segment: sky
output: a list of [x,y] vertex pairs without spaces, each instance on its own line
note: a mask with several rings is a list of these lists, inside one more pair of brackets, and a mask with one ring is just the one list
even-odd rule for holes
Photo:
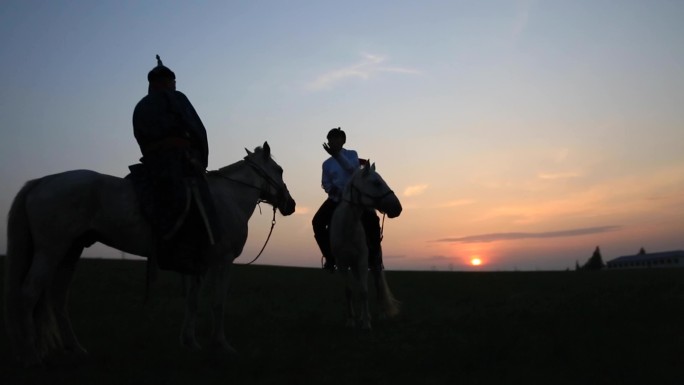
[[[340,126],[348,134],[346,147],[371,160],[405,206],[400,217],[384,220],[384,261],[387,269],[458,271],[564,270],[585,262],[599,245],[604,261],[638,252],[641,247],[650,252],[684,249],[684,2],[676,0],[456,1],[165,1],[3,1],[0,5],[0,208],[0,250],[6,250],[6,219],[13,197],[27,180],[82,167],[122,178],[141,156],[130,123],[134,106],[147,92],[146,74],[155,64],[156,53],[176,73],[178,90],[186,94],[201,117],[210,140],[209,169],[215,169],[241,160],[245,152],[268,141],[298,208],[292,217],[278,216],[273,236],[257,264],[320,267],[320,254],[313,237],[311,218],[326,197],[320,186],[321,163],[328,157],[321,146],[329,129]],[[259,253],[271,224],[271,208],[264,205],[252,216],[247,247],[236,263],[246,263]],[[83,252],[86,257],[130,257],[97,244]]]

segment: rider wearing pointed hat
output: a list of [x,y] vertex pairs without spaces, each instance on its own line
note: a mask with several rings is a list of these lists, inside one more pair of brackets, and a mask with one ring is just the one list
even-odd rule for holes
[[134,134],[143,154],[143,159],[156,156],[160,151],[181,148],[190,153],[190,160],[197,165],[198,170],[204,171],[208,164],[208,144],[206,131],[201,120],[187,97],[181,92],[176,90],[176,78],[174,72],[164,65],[157,54],[157,66],[150,71],[147,76],[149,84],[148,89],[148,95],[138,102],[134,111],[133,118]]
[[[143,155],[141,162],[145,167],[149,182],[151,196],[149,200],[152,207],[148,212],[148,216],[159,241],[158,253],[178,248],[177,239],[181,228],[188,217],[188,182],[200,190],[205,205],[212,205],[207,183],[204,175],[208,164],[208,142],[205,127],[194,108],[186,96],[176,89],[176,76],[168,67],[164,66],[158,54],[157,65],[147,75],[149,85],[148,94],[137,103],[133,115],[134,134]],[[210,243],[216,240],[211,230],[207,229]]]

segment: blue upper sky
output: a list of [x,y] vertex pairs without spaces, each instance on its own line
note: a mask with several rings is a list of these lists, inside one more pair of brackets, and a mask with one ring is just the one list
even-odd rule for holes
[[[340,126],[349,134],[347,146],[376,162],[378,170],[399,195],[406,209],[400,218],[386,222],[384,247],[388,268],[468,268],[469,259],[479,256],[485,269],[561,269],[587,259],[599,244],[606,259],[636,252],[643,246],[649,251],[683,249],[681,230],[684,224],[684,76],[684,1],[629,1],[212,1],[194,3],[178,1],[9,1],[0,4],[0,162],[0,216],[5,217],[12,199],[25,180],[80,167],[123,177],[140,155],[132,134],[131,115],[134,106],[147,90],[146,77],[157,53],[177,75],[177,87],[190,98],[207,128],[210,144],[210,168],[219,168],[242,158],[245,147],[252,148],[268,140],[298,205],[298,215],[280,220],[262,263],[317,266],[319,257],[310,226],[311,217],[325,197],[320,187],[320,166],[326,155],[320,147],[329,128]],[[255,213],[245,255],[258,251],[271,219]],[[85,255],[118,255],[111,250],[93,247]],[[0,250],[6,248],[6,222],[1,222]]]

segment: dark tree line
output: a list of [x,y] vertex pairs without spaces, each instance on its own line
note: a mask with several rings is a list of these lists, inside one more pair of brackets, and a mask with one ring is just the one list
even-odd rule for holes
[[601,270],[606,266],[602,259],[600,248],[597,246],[592,255],[587,261],[584,265],[580,266],[576,263],[576,270],[591,271]]

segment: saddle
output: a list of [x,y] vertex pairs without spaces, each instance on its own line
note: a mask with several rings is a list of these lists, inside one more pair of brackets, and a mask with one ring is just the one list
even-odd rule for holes
[[163,270],[170,270],[185,274],[195,275],[204,273],[208,267],[206,249],[217,242],[220,232],[220,223],[213,206],[213,201],[205,181],[197,177],[184,177],[179,185],[170,189],[166,188],[160,189],[153,173],[144,164],[140,163],[129,166],[130,173],[124,178],[133,182],[142,215],[152,228],[155,235],[156,250],[154,257],[159,268]]

